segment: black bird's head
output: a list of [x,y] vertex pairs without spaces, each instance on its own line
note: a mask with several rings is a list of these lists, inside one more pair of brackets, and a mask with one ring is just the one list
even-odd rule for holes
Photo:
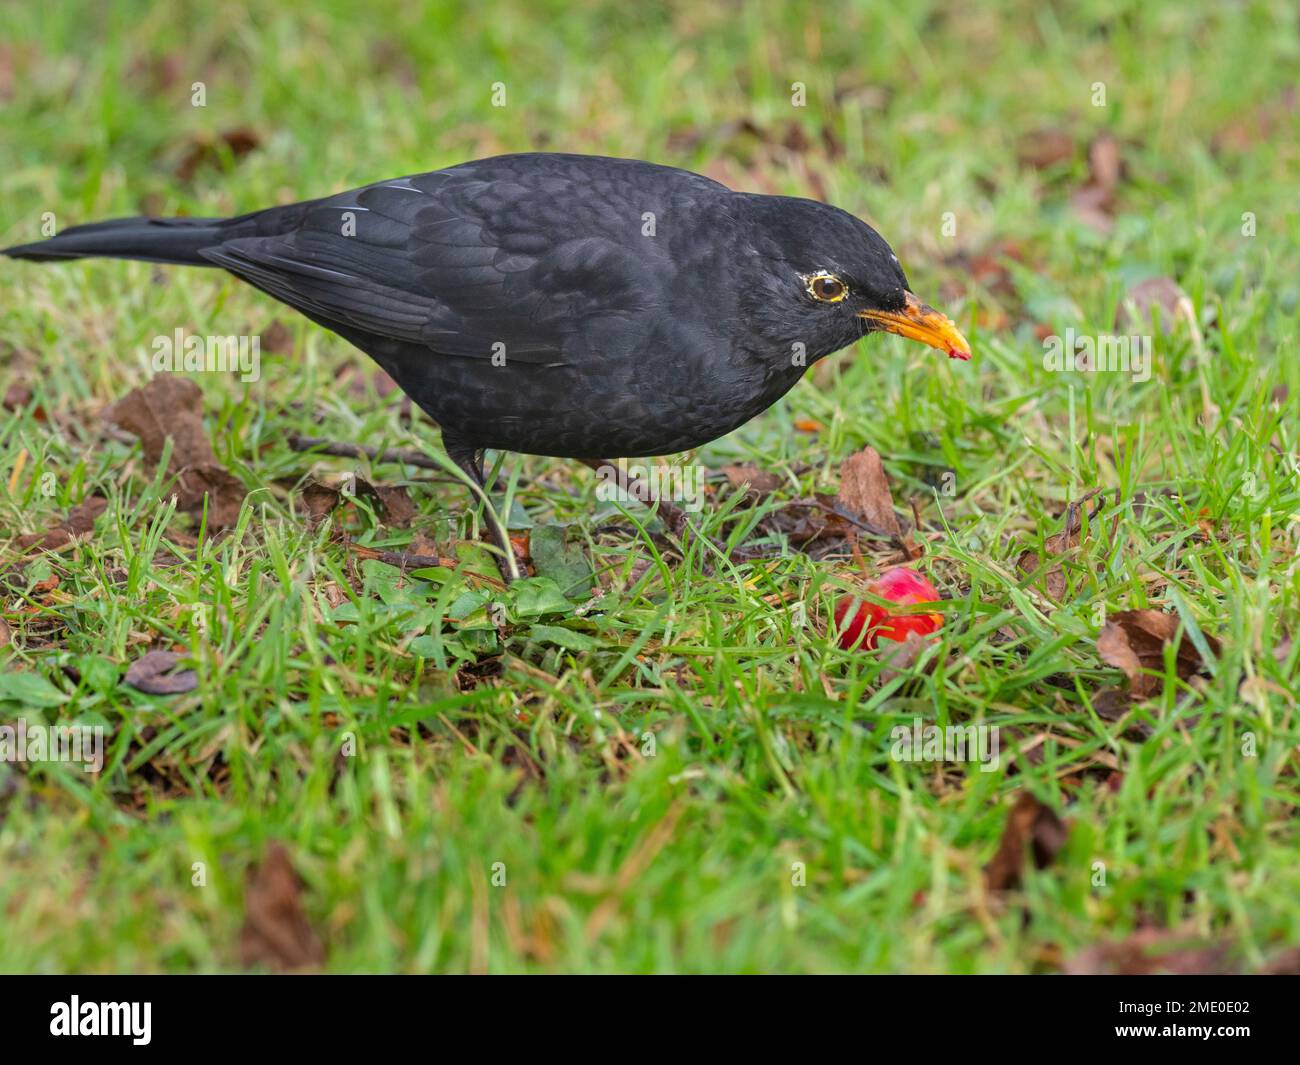
[[930,345],[957,359],[969,360],[971,347],[951,320],[913,295],[901,265],[886,241],[870,226],[841,209],[815,201],[775,196],[745,195],[742,215],[754,255],[746,272],[751,283],[741,302],[751,326],[757,327],[765,340],[784,350],[802,343],[809,362],[845,347],[869,332],[888,331]]

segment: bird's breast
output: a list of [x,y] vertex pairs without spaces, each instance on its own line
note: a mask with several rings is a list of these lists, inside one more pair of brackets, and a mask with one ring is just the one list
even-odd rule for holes
[[647,345],[632,352],[622,351],[606,356],[591,351],[580,360],[550,364],[522,363],[494,366],[479,360],[438,358],[423,378],[424,392],[414,398],[439,422],[482,447],[561,457],[604,458],[671,454],[697,448],[729,433],[771,406],[797,382],[802,372],[793,365],[774,369],[725,351],[713,353]]

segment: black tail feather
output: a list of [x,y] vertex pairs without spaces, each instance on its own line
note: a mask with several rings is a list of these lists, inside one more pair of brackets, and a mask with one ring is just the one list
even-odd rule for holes
[[231,220],[186,218],[159,219],[139,217],[112,220],[71,227],[48,240],[3,249],[0,253],[12,258],[36,261],[51,261],[89,257],[105,257],[177,264],[212,265],[200,256],[200,251],[232,235],[225,230]]
[[279,234],[297,225],[305,212],[315,206],[317,200],[270,208],[228,218],[159,218],[141,217],[116,219],[71,227],[47,240],[0,250],[0,255],[32,261],[55,261],[91,257],[101,257],[209,267],[215,265],[201,253],[226,241],[243,237]]

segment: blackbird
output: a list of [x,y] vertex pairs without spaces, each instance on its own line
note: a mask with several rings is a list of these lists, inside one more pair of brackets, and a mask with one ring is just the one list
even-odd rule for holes
[[[481,452],[488,448],[596,462],[619,457],[665,455],[701,446],[741,426],[790,390],[812,363],[877,330],[897,333],[967,360],[971,348],[950,320],[916,298],[890,245],[871,227],[837,207],[797,198],[739,193],[696,173],[641,161],[569,154],[527,153],[490,158],[229,218],[126,218],[72,227],[46,241],[7,248],[5,256],[36,261],[105,257],[223,268],[345,338],[373,358],[440,427],[447,452],[486,500]],[[486,507],[507,578],[518,572],[507,536]]]

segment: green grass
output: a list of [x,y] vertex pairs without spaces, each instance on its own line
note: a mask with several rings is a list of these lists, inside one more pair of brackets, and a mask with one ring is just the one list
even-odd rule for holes
[[[875,223],[898,251],[916,291],[967,327],[976,358],[964,366],[893,338],[875,338],[830,360],[764,416],[690,458],[714,469],[738,460],[789,474],[767,510],[812,491],[835,493],[841,459],[868,443],[884,455],[899,507],[919,501],[927,572],[947,598],[939,669],[887,681],[877,655],[842,652],[825,632],[830,602],[859,572],[852,558],[813,560],[798,551],[731,566],[691,539],[680,557],[644,533],[596,535],[600,524],[647,520],[597,500],[593,474],[561,461],[505,457],[531,521],[570,524],[601,572],[606,594],[591,610],[527,602],[536,584],[504,597],[509,623],[497,631],[462,570],[405,577],[306,527],[294,484],[359,465],[289,450],[290,434],[437,451],[436,429],[339,377],[363,355],[220,273],[97,261],[45,268],[0,259],[0,384],[24,384],[33,399],[0,421],[0,535],[4,536],[5,693],[0,716],[102,723],[110,736],[103,774],[53,764],[0,765],[0,971],[238,970],[245,876],[272,839],[288,843],[332,971],[1052,971],[1086,946],[1149,926],[1224,945],[1249,969],[1300,940],[1300,788],[1296,780],[1297,534],[1300,105],[1294,99],[1300,28],[1291,2],[679,4],[658,12],[557,2],[440,8],[333,0],[293,14],[259,5],[87,3],[10,5],[0,49],[0,242],[37,240],[45,211],[61,226],[118,214],[229,214],[503,151],[543,148],[641,157],[702,170],[760,191],[823,196]],[[172,511],[134,443],[102,432],[101,410],[146,379],[155,334],[259,333],[277,319],[293,327],[293,355],[265,356],[256,385],[198,374],[216,455],[250,490],[239,527],[215,539]],[[1131,719],[1150,729],[1145,740],[1094,713],[1094,696],[1120,679],[1095,649],[1101,609],[1167,608],[1223,646],[1204,684],[1172,680]],[[1173,277],[1192,300],[1201,328],[1157,330],[1152,378],[1047,373],[1035,325],[1105,334],[1134,282]],[[1069,844],[1007,899],[982,886],[1014,793],[1028,790],[1072,821]],[[1036,748],[999,769],[891,761],[888,730],[913,719],[995,725]],[[1103,488],[1057,605],[1015,560],[1059,529],[1066,501]],[[372,480],[410,484],[419,530],[446,542],[470,523],[461,487],[408,466],[359,464]],[[1109,235],[1076,221],[1068,197],[1087,180],[1086,143],[1103,130],[1121,139],[1125,170]],[[192,654],[200,685],[184,696],[149,697],[118,682],[125,665],[157,646]],[[21,551],[12,540],[47,527],[92,492],[111,500],[92,536],[52,556]],[[190,143],[244,126],[262,139],[250,154],[176,176]],[[701,527],[737,538],[762,516],[723,486]],[[1079,150],[1044,171],[1017,162],[1026,135],[1063,129]],[[357,541],[399,551],[409,539],[360,507],[345,520]],[[1003,252],[1010,281],[995,286],[971,264]],[[58,693],[41,701],[18,672],[40,675]],[[956,474],[952,496],[929,486],[942,469]],[[869,565],[888,559],[887,545],[862,541]],[[807,107],[791,107],[791,83],[806,84]],[[193,82],[206,83],[207,107],[190,106]],[[809,147],[780,146],[797,128]]]

